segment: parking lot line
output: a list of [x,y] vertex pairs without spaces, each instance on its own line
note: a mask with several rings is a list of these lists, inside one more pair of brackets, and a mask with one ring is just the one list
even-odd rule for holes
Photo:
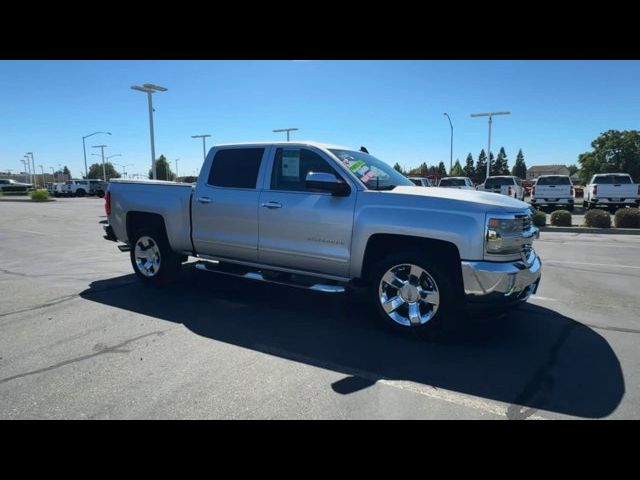
[[568,261],[556,260],[543,260],[548,264],[552,264],[556,263],[563,264],[580,265],[593,266],[612,267],[619,268],[623,268],[640,269],[640,266],[634,266],[614,264],[589,263],[583,262]]
[[[295,353],[263,344],[254,345],[259,350],[269,354],[298,362],[317,366],[324,369],[340,372],[353,376],[358,377],[398,389],[411,392],[431,398],[447,402],[507,418],[510,406],[512,405],[500,402],[490,402],[476,397],[465,395],[452,391],[430,385],[426,385],[404,380],[393,380],[384,378],[372,372],[356,369]],[[543,416],[536,415],[527,415],[526,420],[547,420]]]

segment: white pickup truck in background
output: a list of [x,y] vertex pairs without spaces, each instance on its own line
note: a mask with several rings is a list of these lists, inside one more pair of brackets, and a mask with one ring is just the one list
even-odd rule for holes
[[549,206],[563,206],[570,211],[574,211],[575,193],[574,188],[569,176],[563,175],[541,175],[536,181],[532,188],[530,201],[531,205],[536,207]]
[[512,176],[489,176],[483,184],[477,186],[476,190],[502,194],[523,201],[525,197],[525,191],[521,181],[518,177]]
[[625,173],[608,173],[606,174],[596,174],[592,176],[585,189],[584,198],[584,208],[589,209],[599,206],[607,207],[611,210],[628,206],[636,207],[640,206],[640,185],[634,183],[630,175]]

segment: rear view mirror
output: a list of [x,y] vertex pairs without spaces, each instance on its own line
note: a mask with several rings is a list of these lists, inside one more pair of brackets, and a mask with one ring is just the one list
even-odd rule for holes
[[339,179],[333,173],[315,172],[309,172],[306,177],[305,182],[306,188],[323,192],[328,192],[336,196],[348,196],[351,190],[347,183]]

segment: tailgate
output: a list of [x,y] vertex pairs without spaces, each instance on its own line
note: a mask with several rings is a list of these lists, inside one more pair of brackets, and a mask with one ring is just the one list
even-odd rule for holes
[[571,185],[541,185],[535,187],[535,197],[538,198],[552,199],[555,198],[571,198]]

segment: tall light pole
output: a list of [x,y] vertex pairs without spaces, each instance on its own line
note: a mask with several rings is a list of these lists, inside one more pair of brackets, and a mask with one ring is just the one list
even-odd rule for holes
[[33,154],[32,152],[28,152],[27,151],[26,156],[29,156],[30,154],[32,169],[32,174],[34,178],[36,185],[37,183],[37,176],[36,172],[34,159]]
[[126,167],[131,166],[133,166],[133,164],[125,164],[127,165],[121,164],[115,164],[118,166],[122,167],[123,175],[127,176],[126,175]]
[[[108,160],[114,157],[122,156],[122,154],[115,154],[103,158],[103,174],[106,178],[106,166],[105,162],[106,162],[110,161]],[[96,154],[91,154],[96,156],[100,156],[102,155]]]
[[488,126],[489,124],[488,133],[488,145],[487,160],[487,164],[486,179],[490,176],[491,152],[491,137],[492,117],[500,115],[509,115],[511,112],[490,112],[488,113],[483,113],[471,114],[471,117],[488,117]]
[[151,146],[152,168],[152,178],[155,179],[157,178],[156,171],[156,165],[155,152],[154,137],[153,118],[152,95],[154,92],[158,91],[162,92],[167,91],[167,88],[148,83],[141,86],[132,86],[131,89],[147,93],[148,101],[149,118],[150,126],[150,140]]
[[31,164],[31,160],[29,155],[25,154],[24,156],[25,160],[26,158],[27,172],[29,176],[29,182],[32,184],[34,184],[33,173],[32,174]]
[[452,163],[453,143],[453,126],[450,117],[447,112],[443,114],[448,118],[450,124],[451,132],[451,137],[450,156],[450,168],[449,173],[451,176],[452,168]]
[[290,140],[290,132],[300,130],[297,128],[286,128],[284,129],[277,129],[272,131],[275,133],[282,132],[286,132],[287,138],[287,142],[291,141]]
[[104,148],[108,146],[106,145],[95,145],[97,146],[92,146],[92,148],[100,148],[101,150],[102,163],[103,171],[103,181],[106,182],[106,171],[105,167]]
[[[178,163],[180,159],[178,158],[175,159],[176,166],[176,170],[175,177],[177,183],[178,175]],[[204,139],[203,140],[204,142]]]
[[100,132],[95,132],[91,134],[82,137],[83,141],[84,165],[85,163],[85,178],[88,178],[88,170],[87,165],[86,150],[85,139],[97,134],[104,134],[113,135],[109,132],[105,132],[99,131]]
[[25,171],[25,183],[27,183],[27,173],[28,175],[27,168],[27,160],[23,159],[19,160],[23,163],[23,168]]
[[192,135],[191,138],[202,138],[203,150],[203,159],[206,159],[206,151],[205,140],[207,137],[211,137],[211,135],[209,134],[203,134],[201,135]]

